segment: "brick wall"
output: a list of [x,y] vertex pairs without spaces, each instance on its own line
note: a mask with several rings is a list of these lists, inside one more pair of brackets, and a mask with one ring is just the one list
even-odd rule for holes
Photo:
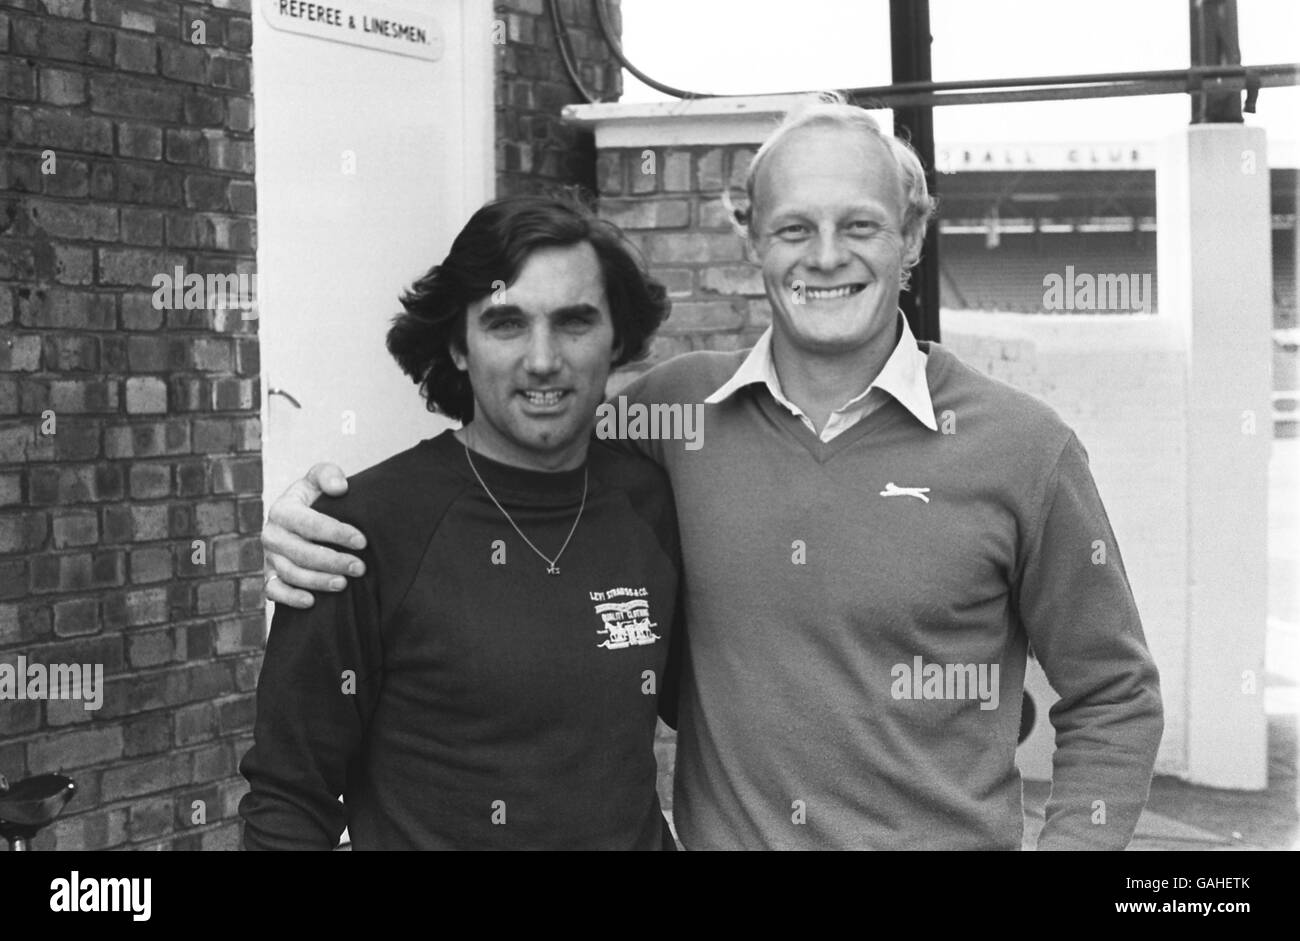
[[7,143],[0,200],[0,662],[102,663],[107,687],[100,711],[67,701],[0,701],[0,770],[11,777],[62,770],[77,780],[78,794],[65,816],[38,839],[37,848],[216,848],[236,845],[237,762],[249,743],[264,621],[260,574],[261,474],[257,324],[236,309],[161,309],[153,303],[153,278],[181,266],[186,273],[252,274],[255,258],[250,0],[6,0],[0,12],[0,135]]
[[[498,42],[495,75],[496,162],[497,195],[548,191],[560,186],[578,184],[594,192],[595,153],[591,135],[560,122],[562,107],[583,101],[569,79],[556,45],[555,34],[544,0],[496,0],[495,10],[505,42]],[[559,0],[560,9],[583,86],[598,100],[616,100],[621,94],[621,71],[600,34],[590,0]],[[614,30],[621,35],[620,3],[606,1]]]
[[641,250],[654,276],[666,286],[673,300],[672,314],[652,346],[649,360],[632,368],[636,370],[690,350],[734,350],[748,348],[770,323],[770,312],[758,269],[745,259],[744,246],[733,230],[720,197],[725,189],[743,204],[743,177],[757,149],[751,145],[704,147],[663,147],[601,149],[596,165],[601,215],[620,226]]

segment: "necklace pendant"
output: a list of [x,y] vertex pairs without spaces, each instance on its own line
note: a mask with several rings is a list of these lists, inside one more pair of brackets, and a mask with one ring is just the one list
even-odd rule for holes
[[552,575],[560,575],[560,569],[556,565],[552,564],[547,568],[547,574]]

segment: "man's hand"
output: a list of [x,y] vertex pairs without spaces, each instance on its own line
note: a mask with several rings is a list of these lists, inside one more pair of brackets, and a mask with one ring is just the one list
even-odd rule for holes
[[365,547],[365,537],[355,528],[311,509],[319,495],[341,496],[348,491],[346,478],[339,466],[329,463],[319,463],[310,470],[305,478],[295,481],[271,507],[262,534],[265,562],[264,570],[265,594],[269,600],[302,609],[310,608],[314,602],[313,591],[340,591],[347,585],[344,576],[364,575],[364,566],[360,559],[316,544],[327,543],[361,549]]

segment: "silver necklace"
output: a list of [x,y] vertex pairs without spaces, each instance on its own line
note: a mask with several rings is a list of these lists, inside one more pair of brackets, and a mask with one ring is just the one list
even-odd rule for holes
[[474,465],[469,447],[462,441],[469,465],[479,483],[497,508],[520,537],[536,554],[546,562],[548,575],[560,575],[560,570],[557,564],[572,538],[583,513],[588,490],[588,470],[584,466],[584,485],[580,508],[566,539],[554,559],[548,557],[524,534],[492,492]]

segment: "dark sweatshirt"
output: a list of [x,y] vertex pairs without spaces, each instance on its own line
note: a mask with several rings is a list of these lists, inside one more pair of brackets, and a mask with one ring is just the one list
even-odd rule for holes
[[[319,501],[316,508],[365,532],[367,573],[339,593],[319,593],[313,609],[276,608],[259,685],[254,745],[240,765],[252,788],[240,804],[249,849],[329,849],[347,825],[355,849],[544,848],[660,849],[665,828],[657,797],[653,736],[677,600],[680,557],[672,495],[660,468],[593,440],[587,463],[591,475],[585,510],[555,574],[519,537],[473,476],[463,446],[447,431],[352,477],[346,497]],[[553,558],[573,524],[583,490],[583,470],[544,474],[499,464],[475,453],[474,463],[496,497],[537,547]]]

